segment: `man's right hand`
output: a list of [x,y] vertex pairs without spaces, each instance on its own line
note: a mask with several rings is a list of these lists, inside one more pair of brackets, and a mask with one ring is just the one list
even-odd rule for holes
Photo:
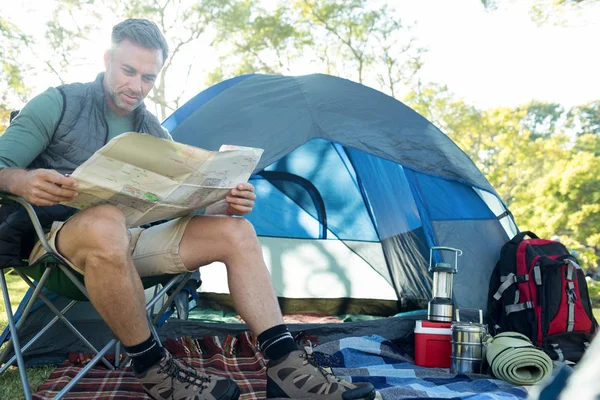
[[20,170],[23,172],[13,176],[11,188],[12,193],[22,197],[27,201],[32,204],[40,206],[50,206],[69,201],[74,199],[78,194],[76,190],[78,183],[72,178],[61,174],[55,170],[43,169],[37,169],[33,170]]

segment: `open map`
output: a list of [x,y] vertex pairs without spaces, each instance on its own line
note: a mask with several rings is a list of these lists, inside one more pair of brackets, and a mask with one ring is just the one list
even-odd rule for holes
[[130,132],[120,135],[111,140],[70,175],[79,182],[77,199],[63,204],[71,207],[82,209],[101,204],[111,204],[123,211],[127,218],[127,225],[131,227],[169,218],[187,215],[210,205],[225,198],[228,192],[239,183],[248,181],[262,154],[263,149],[225,145],[218,151],[211,151],[143,134]]

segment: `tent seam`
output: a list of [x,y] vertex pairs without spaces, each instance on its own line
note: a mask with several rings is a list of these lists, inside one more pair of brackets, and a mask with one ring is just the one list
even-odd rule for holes
[[[321,134],[321,129],[319,125],[320,124],[317,124],[314,111],[310,104],[306,95],[299,82],[298,81],[296,76],[291,77],[303,99],[305,103],[311,117],[312,124],[310,125],[316,127],[317,131]],[[319,136],[317,137],[321,137],[323,136]]]

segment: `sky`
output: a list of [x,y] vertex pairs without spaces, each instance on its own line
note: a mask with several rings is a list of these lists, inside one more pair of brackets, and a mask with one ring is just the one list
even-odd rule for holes
[[[600,2],[586,11],[585,15],[570,14],[563,27],[549,24],[540,27],[531,21],[528,11],[531,4],[529,0],[505,0],[497,11],[486,11],[479,0],[372,0],[381,3],[388,3],[405,22],[415,23],[413,31],[420,45],[428,49],[424,57],[424,68],[421,74],[422,80],[444,84],[469,103],[481,108],[502,106],[513,107],[533,100],[557,102],[567,107],[600,99],[600,59],[597,55],[597,40],[600,36]],[[6,16],[27,32],[40,32],[49,17],[53,0],[23,0],[15,5],[14,0],[0,0],[0,9],[7,10],[8,4],[16,9]],[[106,23],[92,40],[96,42],[87,49],[89,61],[70,77],[74,81],[89,81],[103,68],[102,55],[107,46],[111,27],[116,21],[107,15]],[[207,42],[195,51],[203,56],[196,61],[202,64],[202,72],[210,71],[219,61]],[[32,79],[35,94],[59,82],[51,75],[42,74]],[[308,63],[298,63],[292,73],[297,74],[312,73],[314,66]],[[175,86],[189,85],[189,82],[171,82]],[[191,98],[195,93],[188,93],[186,97]]]
[[600,31],[600,7],[588,10],[585,16],[574,15],[569,20],[569,26],[557,26],[550,24],[540,27],[533,22],[528,14],[530,1],[520,0],[494,12],[485,11],[479,0],[426,1],[398,1],[401,13],[418,20],[416,35],[431,49],[425,59],[425,77],[433,81],[447,84],[451,90],[480,107],[513,106],[525,103],[533,99],[558,102],[564,105],[574,105],[600,99],[600,59],[597,54]]

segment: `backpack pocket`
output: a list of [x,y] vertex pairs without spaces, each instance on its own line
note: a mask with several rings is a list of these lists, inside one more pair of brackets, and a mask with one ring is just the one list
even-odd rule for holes
[[592,335],[590,333],[582,332],[564,332],[561,333],[545,337],[543,341],[542,348],[544,351],[551,359],[563,362],[567,360],[575,363],[579,361],[588,347],[592,339]]
[[564,256],[554,259],[540,256],[539,262],[542,278],[542,283],[540,297],[542,301],[541,316],[541,329],[538,329],[538,339],[540,343],[542,338],[566,332],[583,332],[588,333],[592,331],[593,327],[591,310],[589,306],[589,297],[583,271],[569,256]]

